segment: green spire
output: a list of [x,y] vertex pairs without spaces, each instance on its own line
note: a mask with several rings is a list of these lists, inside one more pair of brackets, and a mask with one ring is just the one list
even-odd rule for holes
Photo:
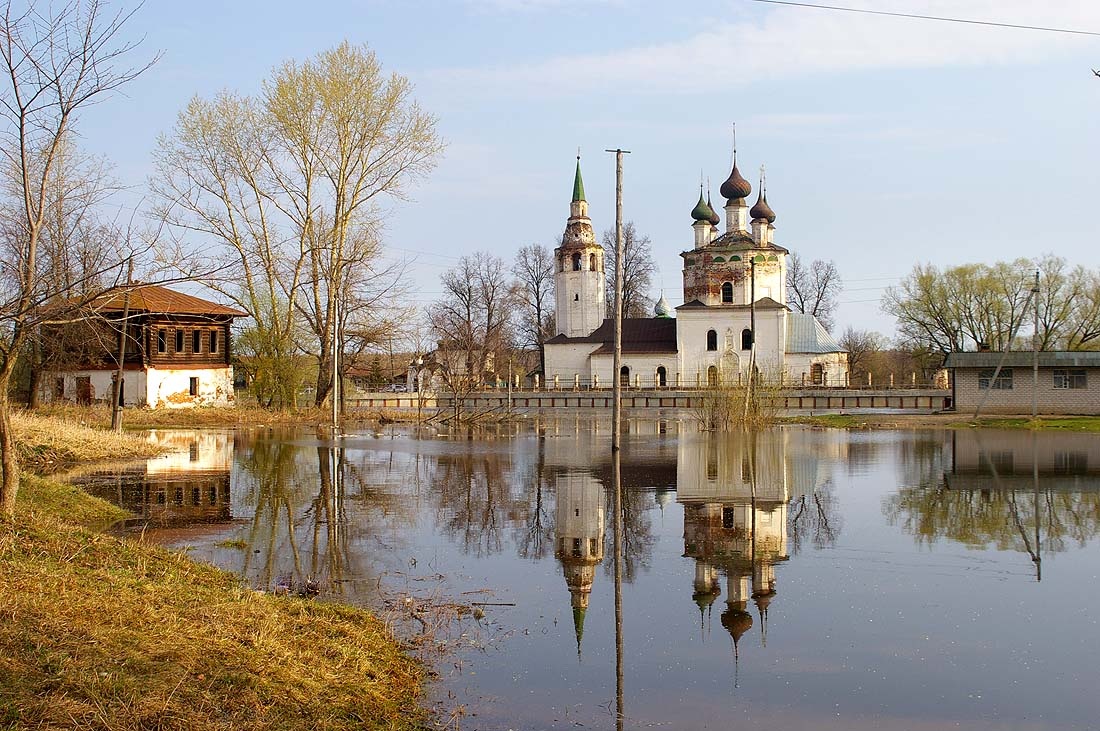
[[585,201],[585,197],[579,161],[581,160],[578,154],[572,200],[574,202]]
[[583,634],[584,622],[586,611],[584,608],[576,607],[573,610],[573,619],[575,630],[577,645],[577,650],[579,656],[581,652],[581,645]]
[[713,211],[704,198],[702,189],[700,189],[699,201],[691,213],[691,217],[698,222],[704,221],[709,222],[713,215]]

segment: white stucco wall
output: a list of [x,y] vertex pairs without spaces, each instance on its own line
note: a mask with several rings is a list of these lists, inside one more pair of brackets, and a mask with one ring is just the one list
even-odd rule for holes
[[821,363],[823,367],[824,382],[820,385],[834,387],[847,387],[848,368],[847,353],[810,354],[806,353],[787,353],[786,358],[786,368],[785,381],[793,385],[813,385],[811,373],[813,363]]
[[[226,368],[180,369],[148,369],[146,380],[146,404],[154,408],[184,408],[198,406],[225,406],[235,403],[235,395],[233,387],[233,371],[231,367]],[[198,394],[194,396],[190,395],[190,381],[192,377],[198,378]]]
[[[704,310],[678,310],[677,315],[677,339],[681,368],[685,385],[694,386],[697,372],[702,385],[706,383],[708,367],[714,365],[728,378],[736,379],[738,374],[747,373],[750,351],[741,349],[742,331],[750,326],[750,312],[743,310],[716,308]],[[773,309],[756,312],[756,361],[761,374],[778,374],[784,367],[785,321],[786,310]],[[718,333],[718,351],[707,351],[707,331],[712,329]]]
[[591,377],[590,355],[600,347],[600,343],[571,343],[569,344],[548,344],[544,346],[545,358],[545,375],[543,387],[553,387],[554,377],[558,376],[561,387],[571,386],[575,375],[579,374],[582,381],[588,381]]
[[[89,378],[92,391],[90,400],[103,402],[111,400],[112,386],[116,374],[115,370],[78,370],[61,372],[47,372],[43,374],[39,395],[42,402],[47,403],[59,401],[76,403],[78,397],[77,380],[83,377]],[[125,406],[141,406],[145,404],[146,382],[146,374],[142,371],[134,371],[126,370],[123,376],[123,401]],[[60,399],[56,398],[55,385],[58,378],[64,379],[63,393]]]
[[[674,353],[662,354],[639,354],[623,353],[621,364],[629,369],[629,384],[624,383],[624,386],[634,387],[636,377],[640,376],[640,388],[654,388],[657,368],[663,366],[666,370],[666,387],[676,387],[676,375],[679,370],[678,356]],[[610,388],[613,384],[613,354],[602,354],[591,357],[593,375],[598,374],[600,386]],[[685,379],[682,385],[689,385]]]

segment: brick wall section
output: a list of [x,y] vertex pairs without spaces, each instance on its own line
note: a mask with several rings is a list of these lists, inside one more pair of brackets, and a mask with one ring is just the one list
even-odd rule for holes
[[[1031,368],[1013,367],[1013,389],[996,389],[986,390],[978,388],[980,368],[955,368],[955,396],[956,410],[960,412],[973,412],[983,397],[989,394],[981,413],[1020,414],[1030,414],[1032,407],[1033,377]],[[1038,412],[1046,414],[1100,414],[1100,368],[1085,368],[1087,376],[1087,389],[1054,389],[1053,384],[1053,367],[1040,367],[1038,373]]]

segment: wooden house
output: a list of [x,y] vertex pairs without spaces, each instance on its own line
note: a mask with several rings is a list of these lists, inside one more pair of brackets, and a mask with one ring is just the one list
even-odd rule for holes
[[93,315],[78,322],[44,329],[45,372],[40,384],[40,400],[86,403],[110,401],[117,372],[124,312],[126,333],[121,394],[122,405],[158,408],[206,405],[231,405],[234,401],[231,329],[233,318],[246,316],[245,312],[157,285],[145,285],[126,293],[117,293],[92,304]]

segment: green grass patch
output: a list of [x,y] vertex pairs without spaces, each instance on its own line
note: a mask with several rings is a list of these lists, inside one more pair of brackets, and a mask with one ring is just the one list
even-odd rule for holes
[[0,521],[0,557],[3,616],[0,633],[0,728],[206,729],[386,729],[412,731],[422,727],[423,716],[417,706],[424,668],[405,655],[384,626],[371,613],[350,607],[258,593],[242,586],[236,577],[173,552],[87,529],[122,512],[92,497],[46,479],[26,477],[14,521]]
[[241,539],[227,539],[216,543],[217,547],[230,549],[243,550],[247,549],[249,544],[245,541]]
[[954,422],[947,425],[953,428],[986,428],[1066,431],[1089,432],[1100,432],[1100,417],[1082,416],[1074,417],[1042,417],[1033,420],[1029,417],[985,417],[975,420]]

